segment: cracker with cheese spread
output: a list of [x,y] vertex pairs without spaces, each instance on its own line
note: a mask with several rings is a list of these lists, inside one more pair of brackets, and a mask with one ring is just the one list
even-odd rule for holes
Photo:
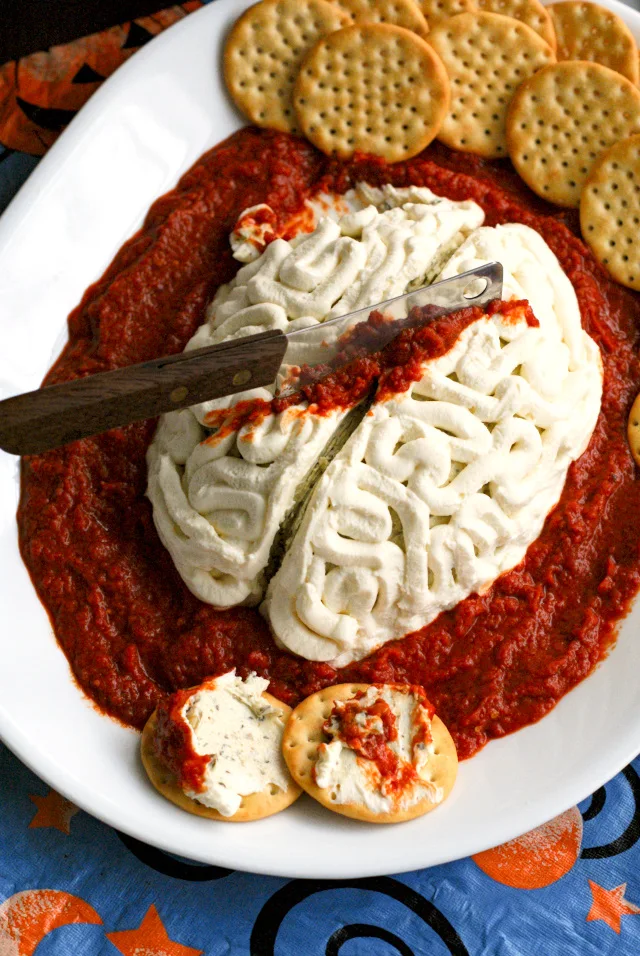
[[176,692],[151,715],[143,731],[141,745],[142,762],[153,785],[163,796],[186,811],[199,816],[230,822],[246,822],[270,816],[290,806],[302,793],[289,774],[281,752],[283,729],[292,709],[264,691],[269,681],[252,674],[244,682],[232,671],[197,687]]
[[358,820],[377,823],[403,822],[425,814],[440,805],[450,793],[457,775],[457,754],[452,738],[420,687],[401,684],[342,684],[321,690],[304,701],[291,713],[283,738],[283,752],[292,776],[307,793],[330,810]]

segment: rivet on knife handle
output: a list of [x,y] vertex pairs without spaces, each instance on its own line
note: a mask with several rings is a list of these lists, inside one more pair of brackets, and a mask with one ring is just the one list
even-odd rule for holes
[[286,339],[280,330],[259,334],[105,373],[100,373],[10,398],[0,403],[0,448],[14,454],[36,454],[81,438],[201,402],[223,397],[238,391],[250,382],[252,388],[272,384],[285,353]]

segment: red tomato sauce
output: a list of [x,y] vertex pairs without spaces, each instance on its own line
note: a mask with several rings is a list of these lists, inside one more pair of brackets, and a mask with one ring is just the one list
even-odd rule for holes
[[236,667],[242,676],[253,670],[271,680],[269,692],[291,705],[326,685],[346,681],[421,684],[455,739],[460,757],[468,757],[489,741],[539,719],[594,668],[615,639],[615,628],[640,586],[640,486],[626,440],[626,416],[640,385],[640,365],[637,354],[640,299],[612,282],[579,239],[576,213],[554,210],[526,189],[507,162],[489,162],[434,146],[409,162],[388,166],[382,161],[358,158],[346,163],[320,156],[309,144],[285,134],[243,129],[202,157],[171,192],[154,203],[140,232],[124,245],[101,280],[91,286],[69,319],[70,340],[45,382],[58,382],[180,351],[201,322],[214,290],[236,272],[227,238],[241,211],[262,201],[272,206],[284,222],[302,211],[303,197],[321,188],[341,192],[362,179],[372,184],[425,185],[454,200],[474,199],[486,210],[486,225],[516,221],[535,227],[553,249],[577,291],[584,326],[601,347],[605,372],[602,412],[587,452],[570,469],[562,496],[523,562],[481,596],[473,595],[423,629],[342,670],[296,658],[277,649],[258,610],[243,608],[220,611],[200,602],[187,590],[156,534],[147,498],[145,453],[156,426],[151,420],[24,460],[18,520],[22,555],[79,685],[102,710],[137,728],[169,693]]
[[162,700],[157,708],[156,729],[153,739],[153,744],[157,755],[165,767],[175,775],[177,784],[183,789],[197,793],[205,788],[205,774],[212,756],[197,753],[194,748],[191,730],[182,713],[183,708],[193,693],[192,689],[182,689]]
[[[383,778],[396,775],[399,759],[393,750],[388,746],[389,742],[397,740],[396,718],[388,703],[380,698],[365,708],[361,704],[360,699],[335,703],[332,713],[332,720],[337,721],[339,726],[337,738],[341,740],[359,756],[375,763]],[[357,718],[365,714],[367,719],[365,727]],[[324,723],[324,730],[328,733],[328,726],[332,721]]]
[[[396,716],[388,703],[380,698],[369,704],[362,704],[365,691],[359,691],[353,699],[335,702],[329,719],[322,726],[328,740],[337,739],[342,741],[361,758],[376,764],[382,783],[382,792],[386,795],[393,793],[401,793],[408,787],[420,779],[414,766],[403,759],[388,745],[398,739]],[[398,685],[397,689],[404,693],[412,694],[429,722],[435,713],[433,707],[424,695],[423,688],[415,686]],[[430,723],[419,719],[414,725],[412,751],[417,746],[427,746],[431,741]],[[311,772],[315,775],[316,766]]]
[[[376,382],[375,400],[380,401],[409,389],[410,385],[422,378],[425,361],[435,359],[447,353],[453,346],[464,329],[484,315],[492,315],[501,310],[506,321],[517,322],[524,319],[530,327],[539,325],[527,301],[494,301],[484,310],[477,307],[470,307],[430,320],[430,324],[419,327],[404,329],[387,345],[380,352],[362,355],[336,371],[323,374],[317,372],[318,366],[310,377],[321,379],[309,383],[289,395],[268,401],[261,399],[240,401],[229,409],[213,410],[205,415],[206,426],[216,429],[204,442],[218,442],[223,436],[248,424],[258,424],[270,414],[278,414],[298,404],[304,399],[313,413],[324,415],[338,408],[349,408],[359,403]],[[417,323],[429,319],[428,310],[414,309],[408,319]],[[370,318],[376,323],[382,314],[373,311]],[[371,337],[365,333],[365,340]]]

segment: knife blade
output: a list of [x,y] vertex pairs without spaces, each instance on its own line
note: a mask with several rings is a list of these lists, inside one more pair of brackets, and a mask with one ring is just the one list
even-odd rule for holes
[[278,392],[294,390],[314,368],[324,373],[347,363],[354,357],[348,346],[358,340],[358,333],[368,325],[376,330],[359,349],[358,353],[378,351],[405,328],[416,326],[470,305],[484,306],[502,296],[502,266],[494,261],[460,275],[311,327],[288,333],[270,331],[54,385],[0,401],[0,448],[15,455],[37,454],[86,437],[162,414],[258,387],[275,385]]
[[[311,327],[287,333],[287,347],[276,380],[277,394],[293,392],[304,382],[316,379],[309,371],[318,368],[323,375],[348,363],[354,354],[360,355],[379,351],[404,329],[425,324],[443,315],[471,305],[482,307],[502,296],[503,269],[501,263],[491,262],[456,276]],[[363,330],[367,331],[366,340],[362,334]],[[376,315],[375,323],[370,320]]]

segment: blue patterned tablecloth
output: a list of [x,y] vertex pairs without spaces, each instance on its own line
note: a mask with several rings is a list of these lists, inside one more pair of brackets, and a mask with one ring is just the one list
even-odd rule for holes
[[[449,953],[455,956],[583,956],[640,954],[640,758],[584,803],[520,839],[475,858],[399,876],[328,882],[269,878],[192,863],[151,848],[114,831],[73,806],[38,779],[0,744],[0,956],[245,956],[438,956]],[[0,211],[38,163],[35,157],[0,146]]]
[[345,881],[283,880],[199,865],[158,851],[116,832],[74,807],[45,785],[0,744],[0,956],[58,956],[346,956],[467,956],[595,956],[640,954],[640,758],[583,804],[517,841],[478,857],[398,876]]

